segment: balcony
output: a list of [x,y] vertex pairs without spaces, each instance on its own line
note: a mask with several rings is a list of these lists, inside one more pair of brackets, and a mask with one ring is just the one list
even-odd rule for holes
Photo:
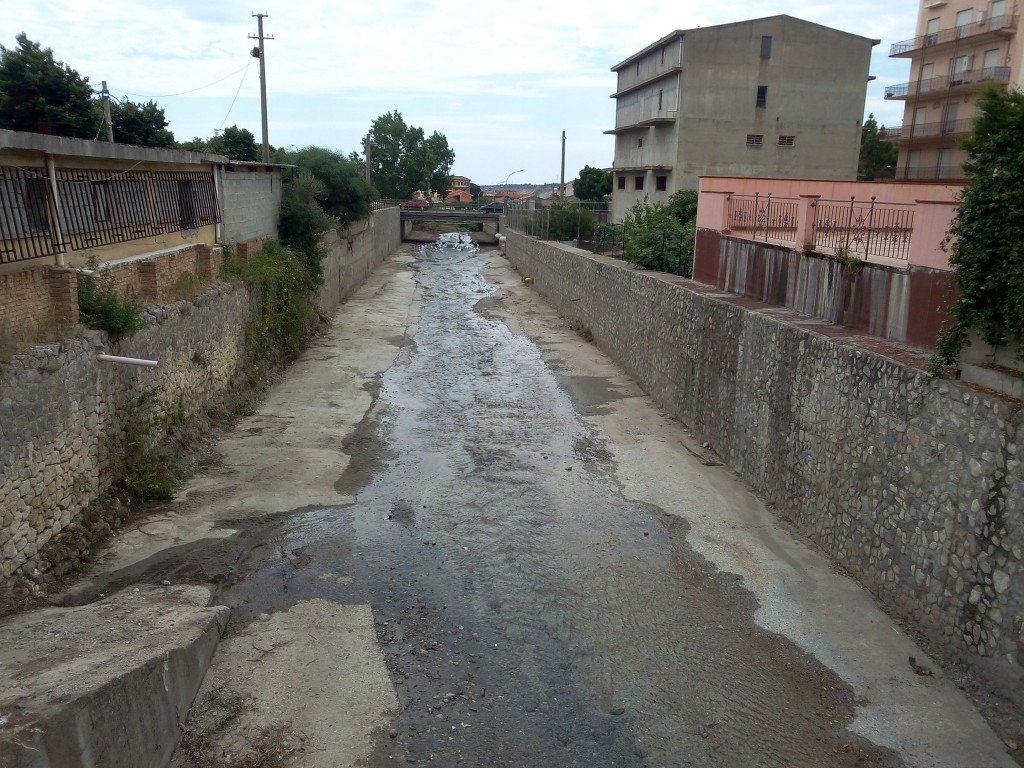
[[926,166],[922,167],[905,167],[897,170],[896,176],[897,180],[916,181],[950,181],[963,182],[969,178],[962,166]]
[[949,43],[991,35],[1013,35],[1018,25],[1018,15],[1001,15],[924,35],[890,45],[890,57],[911,57],[920,50]]
[[973,129],[973,118],[966,118],[957,120],[923,123],[892,128],[884,128],[879,131],[879,138],[886,141],[893,141],[917,139],[953,138],[970,134]]
[[1010,80],[1010,67],[991,67],[977,70],[967,70],[962,72],[886,87],[885,92],[885,99],[905,99],[926,98],[951,91],[968,90],[976,88],[986,83],[1007,84]]

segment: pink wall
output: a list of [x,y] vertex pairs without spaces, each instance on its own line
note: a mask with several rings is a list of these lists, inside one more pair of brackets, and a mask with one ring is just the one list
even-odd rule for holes
[[875,196],[877,202],[915,204],[913,233],[907,267],[920,266],[949,271],[948,256],[940,247],[954,214],[962,185],[945,183],[891,182],[871,182],[733,177],[700,177],[697,227],[721,232],[725,225],[729,195],[754,195],[795,198],[811,195],[833,200],[848,200],[852,197],[866,201]]

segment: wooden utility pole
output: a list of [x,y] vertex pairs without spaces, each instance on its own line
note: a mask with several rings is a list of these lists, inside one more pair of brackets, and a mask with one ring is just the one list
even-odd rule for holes
[[371,162],[372,142],[370,136],[366,135],[362,140],[364,151],[365,166],[364,173],[367,184],[371,183]]
[[106,129],[107,139],[110,143],[114,143],[109,93],[106,81],[102,81],[101,98],[102,102],[103,118]]
[[260,71],[261,95],[262,141],[262,159],[264,163],[268,163],[270,158],[269,153],[268,118],[265,61],[265,40],[274,40],[273,36],[265,36],[263,30],[263,19],[269,15],[265,13],[253,13],[252,16],[258,18],[258,34],[254,36],[250,34],[249,39],[258,40],[258,47],[252,51],[253,55],[259,59]]

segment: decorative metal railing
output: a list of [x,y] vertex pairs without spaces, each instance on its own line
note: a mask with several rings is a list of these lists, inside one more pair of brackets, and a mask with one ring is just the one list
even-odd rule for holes
[[756,194],[754,196],[734,195],[730,197],[728,219],[730,231],[741,233],[749,233],[749,239],[761,239],[795,243],[798,218],[798,199],[779,197],[770,194],[763,196]]
[[830,248],[835,254],[862,258],[879,257],[907,260],[909,256],[914,217],[914,204],[879,203],[874,196],[868,201],[859,201],[851,197],[848,201],[832,200],[819,200],[812,204],[816,207],[814,219],[814,243],[816,248]]
[[922,123],[891,128],[884,128],[879,130],[879,138],[886,140],[917,138],[950,137],[972,133],[973,128],[973,118],[968,118],[961,119]]
[[890,56],[896,56],[920,49],[985,34],[996,33],[1009,33],[1016,29],[1019,16],[1008,14],[980,20],[963,25],[942,30],[934,33],[926,34],[892,44],[890,48]]
[[911,97],[921,94],[930,94],[941,91],[975,87],[981,84],[991,82],[1004,84],[1010,82],[1011,71],[1009,67],[989,67],[976,70],[967,70],[951,74],[914,81],[886,87],[884,97],[888,99],[895,99]]

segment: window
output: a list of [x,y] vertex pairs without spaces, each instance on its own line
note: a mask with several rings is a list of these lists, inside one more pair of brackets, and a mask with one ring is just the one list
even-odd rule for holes
[[943,105],[941,116],[941,133],[944,135],[952,134],[955,130],[958,110],[958,103],[954,102],[949,102]]
[[636,63],[635,72],[636,76],[639,77],[640,73],[640,63],[639,58]]
[[48,188],[46,179],[36,176],[28,176],[24,180],[23,204],[30,232],[50,232],[48,216]]
[[780,135],[778,138],[778,146],[794,146],[795,142],[795,135]]
[[663,89],[659,89],[658,94],[658,111],[661,111],[663,107]]
[[766,107],[767,93],[767,86],[763,85],[757,86],[756,108],[762,108]]
[[917,136],[922,134],[925,129],[924,126],[927,120],[928,107],[919,107],[914,110],[913,117],[913,123],[911,133],[912,136]]
[[924,45],[933,45],[937,42],[938,30],[939,32],[940,19],[938,17],[927,20]]
[[635,190],[640,191],[644,190],[644,176],[635,176]]
[[748,134],[746,137],[746,145],[749,147],[759,147],[763,145],[763,135],[753,134]]
[[618,189],[622,190],[626,190],[626,176],[620,175],[617,180],[618,184]]
[[637,148],[642,148],[643,146],[643,138],[641,137],[642,138],[638,138]]
[[771,56],[772,40],[772,36],[766,36],[761,36],[761,46],[760,59],[769,59]]
[[1006,4],[1005,0],[994,0],[991,5],[989,15],[989,29],[998,29],[1006,23],[1011,19],[1004,19],[1003,16],[1006,11]]
[[998,66],[999,60],[1000,49],[991,49],[984,52],[982,67],[982,77],[991,77],[995,75],[995,70]]
[[667,176],[663,175],[658,175],[660,176],[656,176],[656,191],[667,191]]
[[960,85],[964,82],[965,75],[971,70],[972,56],[968,55],[953,57],[950,61],[949,74],[949,87]]
[[92,193],[92,201],[93,217],[94,221],[100,223],[110,221],[110,181],[93,181],[90,185]]
[[665,47],[662,47],[660,51],[661,62],[659,62],[663,65],[664,65],[665,61]]
[[956,14],[955,24],[956,28],[956,38],[969,34],[973,10],[971,7],[960,11]]

